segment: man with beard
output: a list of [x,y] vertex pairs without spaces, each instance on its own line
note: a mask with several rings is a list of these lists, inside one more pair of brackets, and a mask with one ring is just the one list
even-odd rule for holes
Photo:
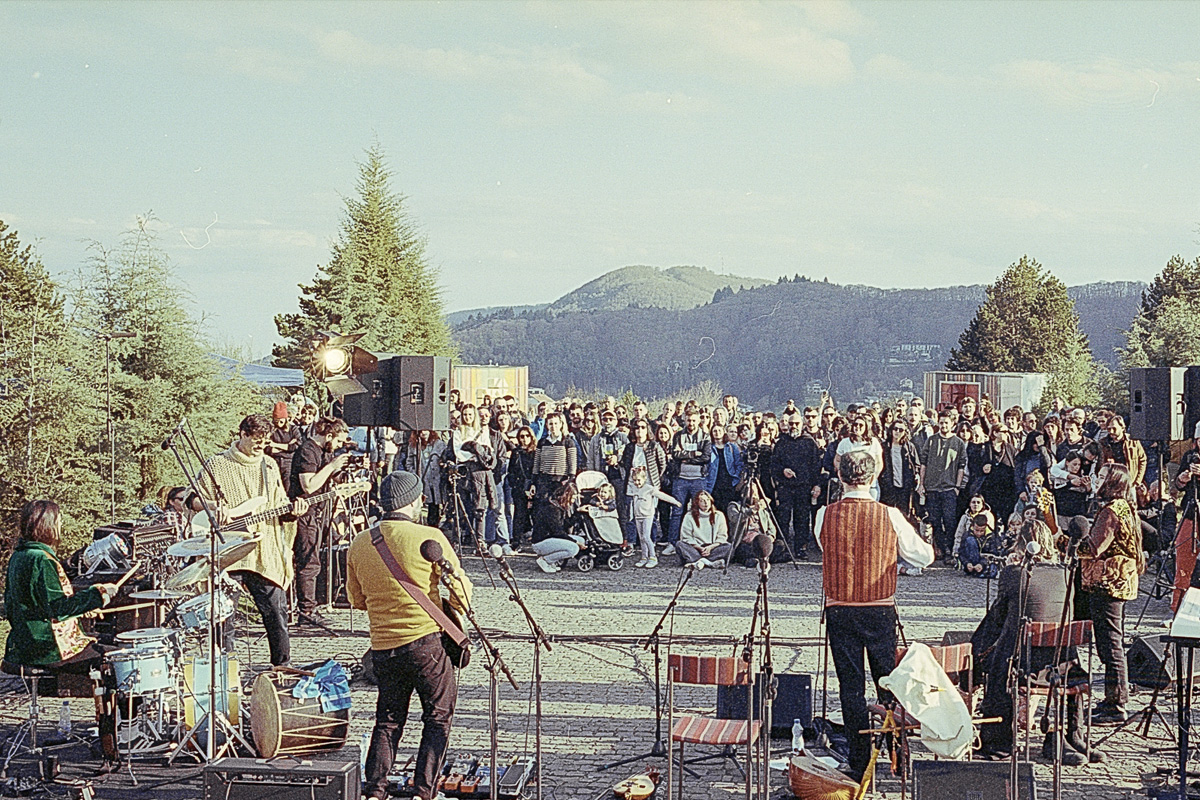
[[[291,552],[295,534],[292,522],[308,510],[307,501],[301,497],[293,500],[289,514],[250,525],[248,532],[261,537],[254,551],[236,564],[230,574],[240,580],[250,594],[262,617],[273,667],[286,665],[290,659],[290,643],[287,624],[287,590],[293,579]],[[227,522],[227,510],[253,498],[265,497],[264,509],[287,507],[289,501],[274,460],[266,457],[264,453],[272,427],[264,415],[250,415],[239,424],[239,438],[229,449],[207,460],[198,477],[198,486],[203,501],[217,507],[218,523]]]
[[780,533],[786,535],[791,528],[796,559],[808,560],[808,544],[811,537],[813,500],[820,495],[821,459],[823,451],[816,438],[819,428],[819,417],[815,409],[806,406],[803,413],[794,410],[787,418],[787,431],[776,443],[771,463],[772,477],[775,487]]
[[[301,444],[293,458],[290,496],[297,499],[324,492],[330,479],[347,466],[349,455],[344,453],[335,457],[331,454],[345,445],[348,438],[348,430],[344,420],[327,416],[316,420],[312,427],[312,435]],[[298,521],[293,553],[296,578],[298,612],[301,624],[324,625],[317,611],[317,585],[321,567],[319,555],[323,537],[329,535],[332,505],[328,500],[311,506]]]
[[711,439],[700,427],[700,414],[695,409],[685,416],[685,428],[674,435],[670,454],[677,467],[677,473],[672,486],[672,495],[679,504],[672,509],[669,531],[664,556],[676,553],[674,545],[678,540],[684,511],[695,493],[704,489],[711,458]]
[[289,408],[285,402],[279,401],[274,404],[272,415],[273,429],[265,451],[274,458],[279,469],[283,485],[288,488],[291,483],[291,463],[302,439],[299,426],[290,419]]

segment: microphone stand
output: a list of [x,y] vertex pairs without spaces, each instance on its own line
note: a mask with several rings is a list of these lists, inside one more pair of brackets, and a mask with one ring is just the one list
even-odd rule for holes
[[1020,621],[1017,639],[1014,645],[1014,653],[1009,665],[1008,684],[1011,701],[1011,738],[1010,753],[1009,800],[1021,800],[1018,785],[1018,734],[1019,724],[1018,701],[1019,675],[1022,669],[1021,658],[1026,628],[1030,621],[1026,616],[1026,605],[1029,582],[1033,566],[1032,557],[1026,557],[1025,562],[1022,566],[1019,588],[1018,617]]
[[444,569],[439,571],[440,582],[448,589],[450,593],[461,601],[466,616],[477,635],[485,654],[484,664],[489,674],[489,724],[490,746],[490,800],[498,800],[498,718],[499,690],[497,669],[501,670],[513,689],[519,691],[520,687],[508,666],[503,660],[499,651],[487,636],[478,622],[472,607],[456,589],[450,578],[450,573]]
[[[533,636],[533,677],[535,701],[535,733],[536,787],[535,800],[542,800],[542,706],[540,652],[543,645],[548,653],[552,651],[550,640],[540,626],[521,596],[515,576],[502,555],[495,558],[499,564],[498,572],[501,579],[510,589],[509,599],[517,604],[525,617]],[[494,784],[498,778],[493,777]]]
[[[643,644],[643,652],[653,647],[653,655],[655,666],[655,738],[650,751],[600,766],[601,771],[621,766],[650,757],[661,758],[670,756],[670,751],[664,742],[662,728],[661,675],[661,664],[660,641],[662,628],[675,609],[682,592],[696,571],[691,568],[684,568],[681,573],[675,592],[653,629]],[[693,771],[688,770],[689,774],[696,775]]]

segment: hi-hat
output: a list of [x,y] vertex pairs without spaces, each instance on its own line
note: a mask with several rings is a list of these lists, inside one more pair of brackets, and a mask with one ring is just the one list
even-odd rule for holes
[[181,590],[202,583],[207,583],[209,575],[208,559],[200,559],[164,580],[164,587],[171,590]]

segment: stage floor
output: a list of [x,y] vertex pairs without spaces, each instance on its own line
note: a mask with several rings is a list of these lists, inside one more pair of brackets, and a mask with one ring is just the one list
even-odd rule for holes
[[[542,656],[544,795],[548,800],[609,797],[611,785],[637,771],[639,765],[664,767],[664,760],[651,758],[626,767],[601,772],[602,764],[649,751],[654,739],[654,662],[651,654],[627,637],[647,636],[666,607],[681,573],[676,568],[635,569],[630,562],[617,574],[599,565],[588,574],[569,566],[553,576],[541,573],[528,555],[510,559],[526,602],[548,635],[565,637]],[[736,642],[748,631],[757,583],[756,570],[732,566],[727,574],[705,569],[693,577],[663,632],[664,698],[666,639],[675,636],[675,651],[733,656],[741,651]],[[468,557],[464,564],[476,586],[476,611],[521,685],[520,692],[501,682],[499,735],[501,756],[533,752],[532,646],[524,619],[498,577],[493,587],[478,558]],[[775,671],[813,673],[815,714],[823,711],[819,638],[820,564],[774,565],[769,578]],[[946,631],[971,631],[983,616],[986,584],[939,566],[918,577],[901,577],[898,599],[900,617],[908,640],[939,643]],[[1064,769],[1064,797],[1109,800],[1145,795],[1156,768],[1174,765],[1173,753],[1150,755],[1149,747],[1169,744],[1142,740],[1131,728],[1105,744],[1106,764]],[[93,778],[97,798],[200,798],[200,766],[182,758],[170,769],[153,762],[135,762],[133,771]],[[293,663],[299,665],[335,657],[347,667],[357,665],[368,644],[365,613],[336,608],[329,612],[335,632],[302,631],[293,635]],[[482,757],[488,752],[488,679],[480,653],[460,676],[460,689],[450,754],[472,753]],[[740,775],[726,762],[715,761],[696,766],[701,778],[687,778],[687,797],[732,798],[741,791]],[[350,734],[345,748],[324,758],[358,760],[361,737],[372,729],[375,687],[355,680]],[[238,656],[244,663],[243,675],[266,668],[266,646],[256,622],[239,624]],[[0,681],[0,741],[7,741],[13,726],[27,715],[11,677]],[[1144,597],[1127,605],[1127,634],[1159,634],[1169,609],[1165,601],[1151,600],[1142,627],[1132,629],[1146,601]],[[65,776],[89,778],[100,764],[81,747],[61,753]],[[676,704],[711,713],[715,703],[715,691],[686,692]],[[420,732],[419,705],[415,700],[400,752],[414,754]],[[75,725],[89,724],[94,717],[90,699],[71,700]],[[46,698],[43,705],[47,734],[59,716],[54,699]],[[1050,767],[1037,764],[1040,796],[1049,797]],[[836,679],[829,670],[828,713],[837,717]],[[882,780],[878,797],[899,798],[899,782]],[[783,773],[774,773],[772,797],[789,797]],[[1150,692],[1138,691],[1131,705],[1135,711],[1146,705]],[[11,770],[16,775],[32,775],[33,764],[20,763]],[[1166,735],[1163,725],[1156,723],[1151,734]],[[781,752],[789,742],[775,740]],[[1096,728],[1093,739],[1109,729]]]

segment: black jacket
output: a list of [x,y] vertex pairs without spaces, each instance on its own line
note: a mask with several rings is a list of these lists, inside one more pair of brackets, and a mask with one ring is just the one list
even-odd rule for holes
[[[915,489],[919,472],[919,458],[915,444],[910,441],[901,445],[902,451],[902,465],[901,488],[907,490]],[[883,462],[879,480],[880,487],[894,487],[894,472],[891,445],[883,444]]]
[[[772,479],[777,487],[781,486],[798,487],[809,491],[821,482],[821,463],[823,452],[811,434],[805,433],[800,436],[782,435],[775,444],[770,465]],[[785,468],[790,469],[795,473],[795,478],[788,479],[783,472]]]
[[[1004,676],[1007,672],[1007,665],[1015,652],[1021,624],[1020,592],[1024,582],[1022,566],[1005,566],[1000,575],[996,599],[972,636],[972,644],[977,664],[991,665],[985,669],[991,675]],[[1059,565],[1036,563],[1031,570],[1024,607],[1025,617],[1034,622],[1060,623],[1067,592],[1067,571]],[[1027,655],[1032,659],[1024,665],[1026,670],[1036,670],[1049,664],[1053,655],[1053,648],[1037,648],[1035,652]],[[1072,622],[1069,611],[1065,621]]]

